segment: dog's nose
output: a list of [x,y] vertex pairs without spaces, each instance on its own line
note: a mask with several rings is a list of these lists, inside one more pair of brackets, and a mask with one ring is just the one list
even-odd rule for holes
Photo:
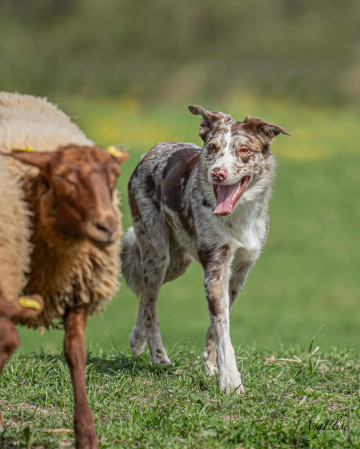
[[222,167],[216,167],[211,170],[211,176],[214,181],[220,182],[224,181],[227,177],[228,176],[228,172],[226,168]]

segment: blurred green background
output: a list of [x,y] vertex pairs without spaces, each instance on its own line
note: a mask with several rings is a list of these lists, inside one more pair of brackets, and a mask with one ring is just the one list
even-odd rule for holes
[[[166,140],[200,142],[198,135],[199,119],[188,113],[187,104],[200,104],[209,109],[230,113],[239,121],[249,114],[286,127],[293,136],[279,136],[272,147],[278,160],[278,171],[271,208],[271,224],[269,240],[261,257],[253,269],[232,313],[231,330],[234,346],[253,345],[272,351],[283,346],[307,346],[315,332],[325,324],[315,341],[324,350],[334,346],[347,346],[359,351],[360,306],[359,177],[360,157],[358,148],[360,109],[360,5],[359,1],[255,0],[251,2],[202,0],[174,2],[161,0],[0,0],[0,89],[45,96],[65,110],[99,145],[122,144],[128,147],[132,158],[123,166],[119,186],[123,197],[124,229],[131,225],[126,196],[127,182],[141,155],[156,143]],[[166,347],[188,341],[202,347],[208,322],[201,267],[195,262],[185,276],[163,287],[159,302],[160,325]],[[90,318],[86,341],[93,350],[116,348],[127,351],[129,334],[136,319],[138,300],[123,283],[119,294],[103,315]],[[51,352],[61,351],[62,331],[46,332],[42,338],[37,332],[21,329],[22,352],[41,348]]]

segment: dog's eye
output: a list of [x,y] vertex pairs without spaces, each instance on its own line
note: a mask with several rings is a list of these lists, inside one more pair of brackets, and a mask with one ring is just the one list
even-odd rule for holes
[[247,154],[249,151],[247,148],[242,148],[238,150],[239,153],[243,155]]
[[214,146],[210,146],[208,149],[209,153],[213,154],[216,153],[217,150],[216,149]]

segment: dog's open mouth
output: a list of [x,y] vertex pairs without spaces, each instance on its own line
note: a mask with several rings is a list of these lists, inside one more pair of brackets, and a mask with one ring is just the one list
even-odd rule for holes
[[240,183],[233,185],[213,185],[214,192],[217,202],[216,207],[212,214],[225,216],[230,215],[234,211],[236,203],[244,192],[250,180],[250,176],[246,176],[242,178]]

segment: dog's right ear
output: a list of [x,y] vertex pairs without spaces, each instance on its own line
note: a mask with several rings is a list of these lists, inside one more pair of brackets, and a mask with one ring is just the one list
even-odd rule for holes
[[187,106],[193,115],[201,115],[203,118],[200,123],[199,130],[199,136],[206,142],[207,135],[215,128],[215,123],[221,120],[225,122],[232,121],[231,115],[228,115],[221,112],[215,112],[209,111],[204,108],[200,106],[194,105]]
[[209,111],[202,107],[197,105],[192,105],[188,106],[189,111],[194,115],[201,115],[205,118],[206,117],[210,117],[211,114],[214,114],[210,111]]

